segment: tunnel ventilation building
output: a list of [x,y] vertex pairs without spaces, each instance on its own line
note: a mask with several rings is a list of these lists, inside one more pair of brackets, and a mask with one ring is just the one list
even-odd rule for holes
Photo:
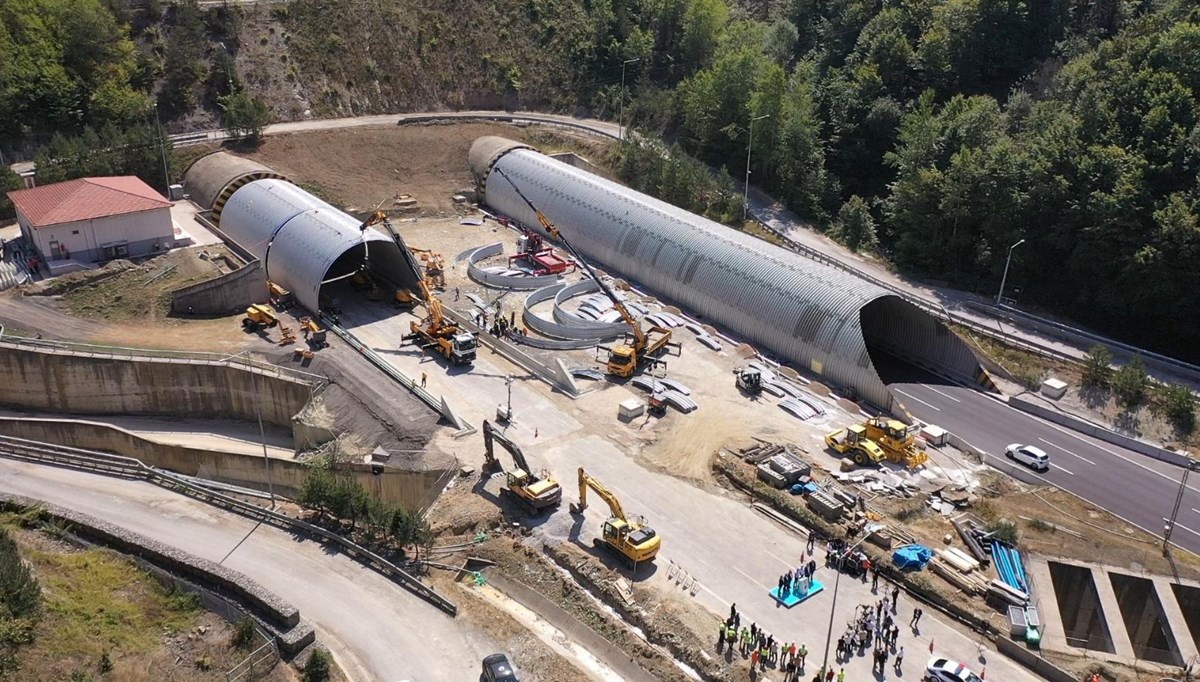
[[970,348],[945,325],[902,298],[861,279],[550,158],[526,146],[497,137],[476,139],[468,157],[487,206],[536,230],[538,219],[494,168],[501,168],[587,257],[767,349],[798,366],[882,408],[896,411],[897,404],[876,368],[893,357],[965,382],[987,385],[991,382]]

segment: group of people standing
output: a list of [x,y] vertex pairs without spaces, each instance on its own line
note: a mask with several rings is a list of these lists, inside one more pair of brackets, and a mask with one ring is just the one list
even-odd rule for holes
[[722,623],[718,637],[717,648],[718,654],[728,647],[730,657],[735,648],[742,657],[751,661],[751,676],[770,667],[775,667],[786,673],[785,682],[797,680],[797,669],[802,670],[808,653],[807,647],[804,643],[784,642],[778,641],[755,623],[745,626],[741,622],[741,615],[733,603],[728,619]]

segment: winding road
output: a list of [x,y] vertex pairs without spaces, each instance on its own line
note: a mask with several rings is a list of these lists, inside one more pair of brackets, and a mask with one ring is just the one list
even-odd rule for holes
[[352,679],[391,682],[406,680],[460,682],[477,678],[481,658],[496,651],[494,642],[461,619],[454,619],[376,573],[316,542],[300,540],[285,532],[209,506],[151,484],[8,460],[0,460],[0,486],[6,491],[38,499],[88,514],[244,573],[295,606],[317,630],[320,642],[329,649]]

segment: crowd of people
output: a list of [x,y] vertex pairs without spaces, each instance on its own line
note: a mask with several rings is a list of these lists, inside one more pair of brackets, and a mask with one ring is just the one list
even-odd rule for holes
[[[873,603],[857,605],[853,618],[837,641],[833,665],[816,670],[811,682],[845,682],[846,676],[844,665],[856,656],[865,656],[869,648],[873,659],[873,672],[884,674],[889,664],[897,674],[901,674],[905,652],[897,619],[900,591],[899,586],[884,584],[882,597]],[[756,679],[759,672],[774,668],[783,673],[783,682],[800,682],[809,651],[805,644],[778,640],[755,623],[743,624],[741,614],[734,603],[727,619],[721,623],[717,644],[718,653],[725,652],[728,661],[736,654],[749,661],[751,680]],[[815,548],[818,541],[825,542],[825,565],[871,582],[872,593],[880,591],[880,573],[863,554],[851,550],[845,540],[838,538],[826,541],[813,532],[797,569],[778,577],[779,596],[805,591],[816,571]],[[916,607],[909,622],[909,627],[916,631],[923,612]]]

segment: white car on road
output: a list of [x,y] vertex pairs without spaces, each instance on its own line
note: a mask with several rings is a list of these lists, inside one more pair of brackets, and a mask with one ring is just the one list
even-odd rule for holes
[[1027,466],[1032,469],[1040,471],[1047,471],[1050,466],[1050,462],[1048,454],[1044,451],[1034,446],[1013,443],[1007,446],[1005,451],[1007,457]]
[[925,674],[923,679],[927,682],[982,682],[981,678],[974,674],[961,663],[939,656],[934,656],[927,664]]

